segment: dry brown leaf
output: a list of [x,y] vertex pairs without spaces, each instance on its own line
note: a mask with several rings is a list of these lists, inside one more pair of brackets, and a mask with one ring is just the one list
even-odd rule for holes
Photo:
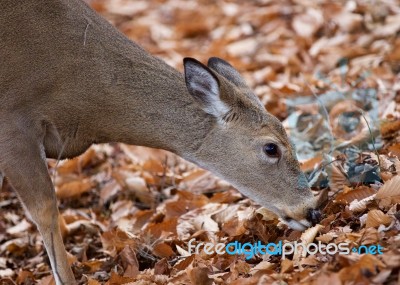
[[240,278],[234,279],[231,283],[230,281],[230,285],[249,285],[268,284],[272,284],[271,280],[268,281],[270,282],[266,282],[264,279],[265,275],[261,277],[261,278],[257,276],[258,277],[244,278]]
[[204,12],[199,7],[196,9],[179,9],[177,12],[175,22],[176,20],[175,28],[179,38],[189,38],[208,34],[210,30],[213,23],[213,19],[209,19],[209,21],[204,21],[207,17],[203,14]]
[[383,137],[387,137],[392,135],[400,130],[400,120],[395,120],[397,121],[390,121],[382,123],[381,128],[380,130]]
[[284,273],[288,273],[292,271],[293,271],[293,261],[288,259],[283,259],[281,262],[281,274]]
[[38,283],[38,285],[56,285],[54,277],[51,275],[45,277],[40,279]]
[[272,212],[265,208],[261,207],[257,209],[256,212],[257,213],[261,214],[263,218],[263,220],[267,221],[271,221],[278,218],[277,215],[276,215]]
[[163,233],[171,233],[175,235],[177,234],[177,218],[171,217],[173,218],[165,219],[163,222],[159,223],[149,223],[145,229],[142,229],[147,233],[151,235],[155,238],[159,238],[161,237]]
[[90,260],[88,261],[84,261],[83,260],[82,265],[86,267],[85,268],[89,269],[90,274],[91,273],[95,273],[93,272],[99,271],[104,263],[104,261],[98,260]]
[[384,182],[386,182],[393,178],[394,175],[390,172],[386,171],[381,171],[380,176]]
[[353,32],[358,29],[361,28],[363,20],[363,16],[360,16],[362,15],[355,13],[343,12],[334,17],[335,24],[336,23],[342,31],[347,32]]
[[227,190],[229,191],[220,192],[215,194],[211,197],[209,201],[212,203],[233,203],[241,199],[242,197],[242,196],[238,191],[234,190]]
[[77,174],[81,173],[82,169],[88,166],[93,160],[96,156],[96,152],[93,148],[89,148],[86,152],[79,156],[73,159],[67,160],[60,162],[57,168],[58,175],[62,175],[72,173],[77,173]]
[[257,264],[257,265],[250,269],[250,274],[253,276],[258,276],[259,273],[262,273],[266,271],[274,269],[276,266],[277,265],[268,261],[261,261],[261,262]]
[[340,269],[339,275],[342,281],[348,281],[363,280],[364,284],[368,284],[368,277],[364,277],[367,273],[370,277],[370,275],[376,275],[378,269],[384,268],[385,266],[377,257],[373,255],[368,254],[366,255],[362,255],[360,259],[355,263],[351,266],[345,267],[341,270]]
[[391,180],[387,181],[378,191],[376,195],[376,199],[381,199],[400,196],[400,176],[394,176]]
[[302,266],[318,266],[321,260],[317,259],[316,255],[310,255],[299,261],[301,262],[297,263]]
[[195,209],[186,213],[186,214],[181,215],[178,221],[177,232],[180,239],[184,239],[189,238],[190,234],[202,230],[206,231],[211,235],[213,235],[219,231],[219,226],[217,222],[213,218],[213,216],[227,208],[227,204],[209,203],[200,208]]
[[323,22],[323,16],[320,10],[309,8],[305,14],[301,14],[294,17],[292,24],[293,28],[299,36],[306,38],[309,38],[313,36],[321,26]]
[[169,274],[170,270],[170,267],[167,259],[165,258],[163,258],[157,262],[154,267],[154,274],[159,275],[165,275]]
[[311,171],[317,166],[321,164],[323,159],[322,155],[318,155],[301,163],[301,169],[303,172],[307,172]]
[[[16,279],[17,284],[26,284],[32,282],[35,280],[34,276],[31,271],[21,270],[18,274],[17,278]],[[3,277],[5,276],[2,276],[0,273],[0,277],[1,276]],[[1,280],[0,282],[1,284]]]
[[387,254],[382,255],[382,261],[386,264],[388,268],[398,268],[400,263],[400,255],[398,250],[391,250],[387,252],[385,253]]
[[58,221],[60,228],[61,234],[63,238],[66,238],[69,233],[69,230],[66,223],[65,216],[61,214],[60,213],[58,220]]
[[101,204],[105,204],[106,203],[116,195],[122,189],[120,185],[114,180],[112,180],[109,182],[101,188],[100,193]]
[[351,202],[349,206],[349,210],[355,212],[361,212],[365,210],[368,204],[372,202],[375,198],[375,196],[376,194],[369,196],[359,201],[356,199]]
[[326,244],[330,242],[336,237],[337,237],[337,234],[330,232],[325,234],[324,234],[317,237],[316,236],[316,240],[321,241],[322,243]]
[[144,171],[147,171],[155,173],[163,173],[165,170],[165,168],[160,160],[151,159],[147,159],[149,160],[146,160],[142,167]]
[[175,255],[175,253],[171,246],[166,243],[159,243],[154,246],[153,251],[154,255],[155,255],[162,258],[165,257],[170,257],[174,255]]
[[177,262],[174,266],[175,269],[179,271],[186,269],[189,265],[191,265],[195,257],[194,253],[193,255],[187,257]]
[[[320,230],[324,228],[324,226],[318,224],[314,226],[310,228],[309,228],[302,233],[300,238],[303,244],[307,246],[309,243],[313,242],[316,237],[316,236]],[[293,257],[293,261],[296,263],[294,264],[298,264],[301,258],[301,257],[305,257],[307,253],[306,252],[302,247],[299,247],[297,253],[296,251]]]
[[375,245],[380,242],[380,238],[377,229],[371,227],[369,228],[365,228],[365,230],[362,230],[361,233],[362,235],[360,240],[359,241],[360,244],[365,245]]
[[391,275],[392,271],[393,270],[389,270],[383,269],[385,270],[381,270],[371,281],[376,284],[383,284],[387,282],[390,275]]
[[12,227],[8,228],[7,228],[6,232],[11,235],[15,236],[19,236],[19,234],[23,233],[30,229],[32,226],[31,222],[30,224],[26,219],[24,219],[19,222],[19,223]]
[[374,227],[376,228],[380,226],[380,225],[384,225],[387,226],[392,222],[393,218],[387,215],[381,211],[375,209],[370,211],[369,210],[366,223],[366,227]]
[[[329,171],[330,169],[330,174],[329,185],[331,189],[334,193],[343,190],[349,183],[348,179],[345,174],[341,171],[339,167],[334,164],[330,164],[330,166],[328,166]],[[337,196],[336,199],[338,199]]]
[[246,231],[246,229],[243,221],[239,221],[239,219],[238,218],[234,218],[227,222],[222,225],[222,231],[223,231],[229,235],[227,236],[233,236],[231,237],[239,236],[245,233]]
[[108,252],[111,256],[114,256],[122,250],[128,245],[134,247],[134,249],[137,244],[137,240],[134,239],[127,233],[116,228],[110,231],[108,231],[104,232],[101,236],[102,245],[104,250]]
[[139,273],[139,263],[136,256],[136,251],[134,247],[128,245],[120,252],[119,256],[121,259],[122,264],[125,270],[124,275],[125,277],[129,277],[133,278],[137,276]]
[[150,218],[154,215],[154,211],[152,210],[139,210],[134,213],[131,218],[132,222],[130,231],[134,234],[137,230],[139,232],[145,224],[149,222]]
[[97,234],[99,231],[98,227],[91,221],[90,221],[82,219],[75,221],[66,225],[67,233],[68,235],[72,235],[78,231],[79,230],[84,230],[86,233]]
[[184,189],[188,192],[197,193],[204,193],[218,188],[219,181],[220,179],[213,175],[209,172],[202,169],[197,169],[190,172],[186,175],[182,179],[179,184],[179,189]]
[[373,30],[373,34],[378,37],[389,36],[397,33],[400,29],[400,15],[396,14],[397,15],[393,15],[386,17],[385,22],[386,23],[381,26],[380,26]]
[[135,177],[130,177],[126,178],[125,183],[129,190],[129,191],[133,193],[137,199],[145,205],[150,206],[152,206],[155,202],[155,196],[148,188],[146,184],[146,181],[141,177],[137,177],[133,176]]
[[129,145],[123,144],[119,144],[119,146],[126,156],[128,156],[132,162],[133,163],[138,163],[136,164],[142,163],[148,160],[165,161],[168,156],[168,158],[175,155],[169,152],[164,150],[151,148],[140,146]]
[[192,210],[198,209],[206,205],[210,201],[207,197],[203,195],[197,195],[193,193],[186,191],[178,191],[177,194],[180,197],[175,201],[171,201],[166,203],[166,217],[178,217]]
[[68,182],[56,187],[56,194],[59,199],[76,198],[80,197],[83,193],[87,192],[92,189],[93,185],[89,178],[85,178],[85,179]]
[[86,284],[91,285],[100,285],[102,284],[98,281],[89,277],[87,282],[89,282]]
[[233,272],[239,275],[244,274],[249,274],[249,273],[251,269],[250,265],[246,262],[242,260],[237,260],[236,262],[232,263],[230,267],[232,272]]
[[134,278],[126,277],[121,276],[116,273],[113,271],[111,271],[111,275],[110,278],[106,284],[111,285],[128,284],[130,282],[134,282],[135,280]]
[[239,41],[235,42],[231,44],[226,47],[227,52],[232,56],[236,57],[240,56],[244,56],[253,54],[259,44],[259,43],[256,38],[249,38]]
[[319,274],[312,284],[318,285],[321,284],[338,285],[342,285],[343,283],[340,278],[338,273],[332,272],[322,272],[322,274]]
[[301,237],[302,243],[303,241],[306,245],[314,241],[315,238],[319,231],[324,228],[322,225],[317,224],[317,225],[314,226],[308,229],[302,233]]
[[16,239],[12,239],[8,240],[0,245],[0,251],[3,252],[7,251],[17,256],[19,255],[23,255],[25,252],[29,241],[25,238],[14,238]]
[[213,284],[213,280],[212,279],[208,277],[209,269],[205,267],[196,267],[192,268],[187,268],[186,270],[188,274],[193,285],[211,285]]
[[342,204],[347,205],[356,200],[360,201],[372,195],[376,194],[376,191],[369,187],[365,186],[361,186],[353,190],[351,190],[345,193],[339,193],[336,197],[334,201],[334,202]]

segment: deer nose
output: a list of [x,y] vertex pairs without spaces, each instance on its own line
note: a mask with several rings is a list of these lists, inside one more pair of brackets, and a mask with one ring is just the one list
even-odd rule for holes
[[314,225],[321,221],[322,215],[320,211],[320,210],[309,208],[307,211],[306,219]]

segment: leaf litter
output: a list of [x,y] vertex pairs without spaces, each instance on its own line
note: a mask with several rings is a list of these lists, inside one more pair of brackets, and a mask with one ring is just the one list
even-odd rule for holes
[[[89,4],[130,38],[182,71],[182,57],[190,56],[205,61],[211,56],[219,56],[229,61],[241,72],[267,109],[282,120],[296,148],[297,155],[313,189],[320,198],[323,220],[316,226],[302,233],[289,229],[272,214],[243,196],[224,181],[168,152],[119,144],[93,146],[80,157],[58,163],[49,159],[49,167],[60,203],[60,222],[73,271],[80,284],[363,284],[398,284],[400,264],[400,179],[400,86],[399,81],[400,59],[400,6],[393,0],[376,3],[363,1],[224,1],[203,1],[160,0],[140,1],[114,0],[89,0]],[[0,284],[55,284],[40,236],[21,208],[16,196],[5,179],[0,199]],[[304,252],[285,257],[256,254],[249,260],[243,255],[207,254],[201,245],[198,253],[189,252],[188,243],[192,238],[197,242],[228,243],[237,241],[242,243],[292,241],[335,243],[347,242],[353,247],[380,244],[384,253],[376,255],[352,252],[347,255],[308,255]]]

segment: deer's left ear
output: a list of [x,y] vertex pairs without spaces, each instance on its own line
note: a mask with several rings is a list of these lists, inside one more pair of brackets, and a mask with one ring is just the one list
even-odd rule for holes
[[238,71],[230,64],[224,60],[220,58],[216,57],[211,57],[208,61],[208,67],[216,71],[216,72],[224,77],[238,87],[241,87],[248,88],[247,84],[246,83]]
[[220,118],[227,113],[230,109],[226,103],[221,99],[220,94],[220,87],[218,79],[209,68],[198,61],[192,58],[184,58],[184,69],[186,85],[189,93],[199,104],[205,112],[214,116]]

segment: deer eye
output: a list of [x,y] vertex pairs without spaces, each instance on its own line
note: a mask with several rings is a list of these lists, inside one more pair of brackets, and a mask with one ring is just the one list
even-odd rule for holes
[[268,156],[273,157],[279,157],[280,155],[279,147],[276,144],[272,143],[267,143],[263,148],[264,151]]

